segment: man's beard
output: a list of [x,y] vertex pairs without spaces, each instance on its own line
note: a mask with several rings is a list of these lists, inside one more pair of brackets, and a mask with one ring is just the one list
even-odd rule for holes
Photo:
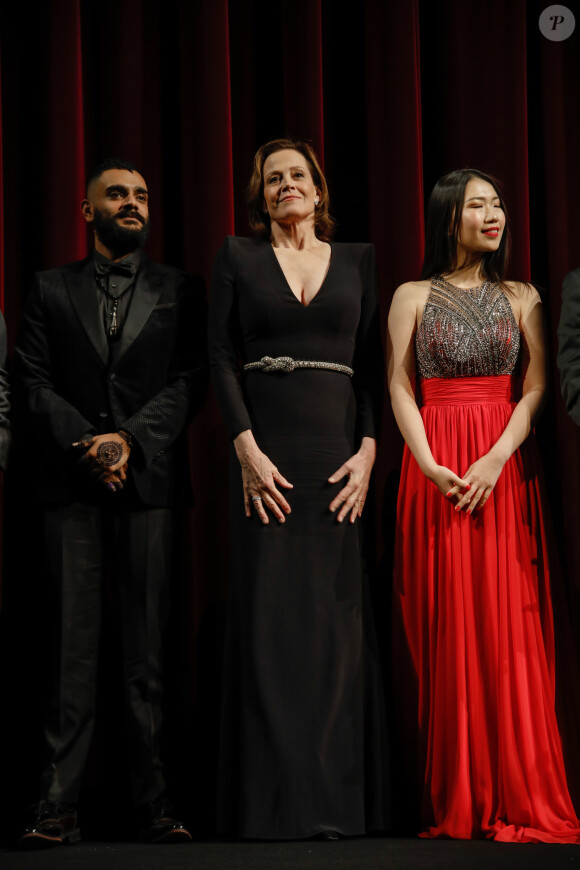
[[121,226],[116,219],[127,215],[131,212],[120,213],[112,217],[105,216],[101,211],[95,208],[93,225],[95,233],[102,244],[117,255],[123,256],[140,248],[144,245],[149,234],[149,221],[143,219],[138,213],[131,213],[136,219],[143,222],[140,227]]

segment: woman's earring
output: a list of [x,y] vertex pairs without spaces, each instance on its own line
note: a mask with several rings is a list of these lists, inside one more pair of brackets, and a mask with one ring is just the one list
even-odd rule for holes
[[314,205],[317,206],[318,206],[319,202],[319,200],[317,197],[314,201]]

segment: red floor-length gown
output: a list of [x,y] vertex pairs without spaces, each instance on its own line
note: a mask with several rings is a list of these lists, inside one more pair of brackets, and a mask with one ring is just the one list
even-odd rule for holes
[[[554,634],[546,542],[533,449],[529,439],[507,462],[485,507],[471,515],[456,509],[421,472],[409,449],[405,449],[399,493],[395,566],[395,606],[416,691],[416,750],[422,790],[422,836],[464,838],[487,837],[502,841],[580,842],[580,825],[570,800],[555,710]],[[512,376],[520,353],[520,333],[509,302],[499,285],[487,283],[465,290],[435,277],[414,342],[423,403],[420,411],[435,461],[462,474],[497,441],[513,413]]]

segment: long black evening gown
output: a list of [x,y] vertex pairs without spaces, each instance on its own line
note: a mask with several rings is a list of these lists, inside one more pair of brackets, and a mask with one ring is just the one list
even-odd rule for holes
[[[327,506],[346,481],[331,485],[326,480],[352,455],[362,436],[374,436],[382,367],[375,285],[374,248],[366,244],[333,244],[328,273],[315,299],[305,308],[292,292],[270,244],[262,240],[228,237],[218,254],[214,269],[210,313],[210,354],[215,388],[230,438],[250,427],[260,448],[295,487],[285,493],[293,511],[282,526],[273,517],[265,527],[255,513],[245,518],[240,467],[232,447],[232,566],[227,635],[218,802],[219,830],[259,839],[301,839],[331,828],[347,836],[387,827],[385,760],[387,751],[381,683],[365,582],[361,577],[358,523],[338,522]],[[267,356],[343,363],[355,369],[354,377],[331,371],[303,369],[284,374],[255,371],[239,376],[241,365]]]

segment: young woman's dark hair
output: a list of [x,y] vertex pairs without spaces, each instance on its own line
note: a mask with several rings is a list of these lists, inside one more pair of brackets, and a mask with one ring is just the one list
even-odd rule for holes
[[335,221],[329,216],[329,196],[327,184],[317,157],[312,147],[308,143],[298,139],[280,138],[269,142],[261,146],[255,154],[252,174],[247,189],[247,200],[250,226],[255,233],[269,240],[271,236],[271,224],[269,215],[264,205],[264,188],[263,169],[266,159],[273,153],[283,150],[296,150],[303,156],[307,163],[315,186],[319,192],[319,203],[316,207],[315,216],[315,233],[317,238],[323,241],[331,241]]
[[510,241],[508,217],[500,185],[497,179],[477,169],[466,168],[459,170],[454,170],[438,180],[432,192],[428,203],[425,239],[425,253],[420,278],[428,279],[435,275],[441,275],[462,267],[462,263],[457,263],[457,247],[466,187],[471,179],[478,178],[488,183],[495,189],[506,218],[505,228],[498,249],[484,254],[482,261],[482,271],[485,279],[499,283],[504,281],[509,255]]

